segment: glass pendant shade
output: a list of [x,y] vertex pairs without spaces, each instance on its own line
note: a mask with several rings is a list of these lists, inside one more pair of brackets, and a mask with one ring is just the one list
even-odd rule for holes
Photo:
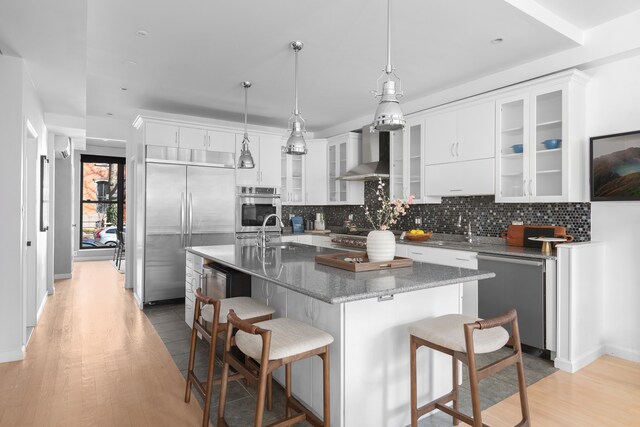
[[[391,22],[390,17],[391,11],[390,0],[388,0],[387,33],[387,64],[382,74],[378,79],[376,91],[374,93],[376,97],[380,97],[380,101],[376,110],[372,126],[375,130],[382,131],[391,131],[403,129],[405,125],[405,119],[399,104],[398,98],[403,96],[400,79],[395,73],[395,69],[391,63]],[[382,90],[378,90],[380,82],[384,77],[385,80],[382,85]],[[399,85],[396,89],[396,79]]]
[[298,53],[303,47],[303,42],[299,41],[292,41],[289,46],[294,50],[295,58],[294,90],[295,98],[295,106],[293,115],[290,117],[289,122],[291,132],[284,150],[285,154],[296,155],[307,155],[307,149],[304,137],[304,133],[306,133],[305,122],[300,113],[298,106]]
[[251,169],[255,167],[255,164],[249,148],[249,139],[247,129],[247,106],[248,88],[251,87],[251,82],[245,81],[241,83],[245,90],[245,106],[244,110],[245,115],[244,120],[244,135],[242,143],[240,155],[238,159],[237,168],[242,169]]
[[296,119],[292,124],[292,130],[287,142],[285,150],[285,154],[298,155],[303,155],[307,154],[307,150],[306,143],[304,139],[304,135],[303,124]]
[[249,149],[249,141],[248,136],[245,132],[244,137],[242,143],[241,152],[238,161],[237,167],[241,169],[254,169],[255,165],[253,158]]
[[404,128],[405,124],[405,120],[397,98],[394,81],[390,80],[383,84],[383,94],[376,110],[373,125],[376,130],[381,131],[391,131]]

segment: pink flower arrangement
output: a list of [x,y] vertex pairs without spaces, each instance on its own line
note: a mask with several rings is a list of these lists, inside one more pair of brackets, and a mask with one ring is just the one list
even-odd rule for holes
[[373,213],[369,209],[369,207],[365,206],[365,216],[374,229],[384,230],[388,230],[391,226],[396,224],[399,217],[406,215],[409,208],[415,199],[415,195],[410,195],[405,202],[400,199],[391,200],[384,192],[385,183],[380,178],[379,180],[376,195],[380,204],[380,208]]

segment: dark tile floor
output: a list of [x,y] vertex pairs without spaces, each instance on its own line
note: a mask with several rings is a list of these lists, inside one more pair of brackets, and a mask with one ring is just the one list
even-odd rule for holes
[[[163,341],[177,366],[186,378],[188,364],[191,330],[184,320],[184,305],[181,301],[145,306],[144,312]],[[255,389],[245,385],[239,381],[234,381],[229,387],[225,416],[231,427],[243,427],[252,425],[255,411]],[[481,403],[483,410],[516,393],[518,389],[515,367],[511,367],[480,382]],[[551,361],[525,354],[525,375],[528,386],[556,371]],[[284,412],[284,392],[274,381],[274,404],[273,411],[265,411],[265,424],[281,417]],[[195,362],[196,375],[202,379],[206,378],[206,370],[209,348],[207,342],[199,341]],[[460,408],[464,413],[471,414],[471,402],[467,375],[463,365],[463,381],[460,392]],[[452,426],[452,418],[442,413],[437,413],[420,420],[420,427],[443,426]],[[500,353],[505,354],[510,350],[505,349],[492,355],[479,355],[478,363],[483,366],[500,357]],[[214,387],[211,414],[212,425],[216,424],[218,395],[218,387]],[[191,394],[203,405],[200,397],[195,391]],[[299,426],[307,426],[307,423],[300,423]],[[221,367],[219,359],[216,366]],[[217,370],[216,377],[220,374]]]

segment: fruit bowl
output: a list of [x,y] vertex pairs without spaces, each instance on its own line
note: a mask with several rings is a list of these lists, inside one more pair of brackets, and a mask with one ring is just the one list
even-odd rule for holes
[[432,236],[433,232],[425,232],[422,234],[411,234],[410,232],[406,232],[405,235],[405,239],[413,241],[425,241],[429,239]]

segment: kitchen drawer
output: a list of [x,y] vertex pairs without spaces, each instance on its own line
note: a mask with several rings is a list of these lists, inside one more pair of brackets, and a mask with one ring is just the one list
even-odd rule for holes
[[194,306],[194,302],[187,299],[185,299],[185,322],[191,327],[193,326]]
[[204,263],[204,259],[203,258],[188,251],[186,253],[186,267],[191,269],[197,272],[202,272],[202,267]]

